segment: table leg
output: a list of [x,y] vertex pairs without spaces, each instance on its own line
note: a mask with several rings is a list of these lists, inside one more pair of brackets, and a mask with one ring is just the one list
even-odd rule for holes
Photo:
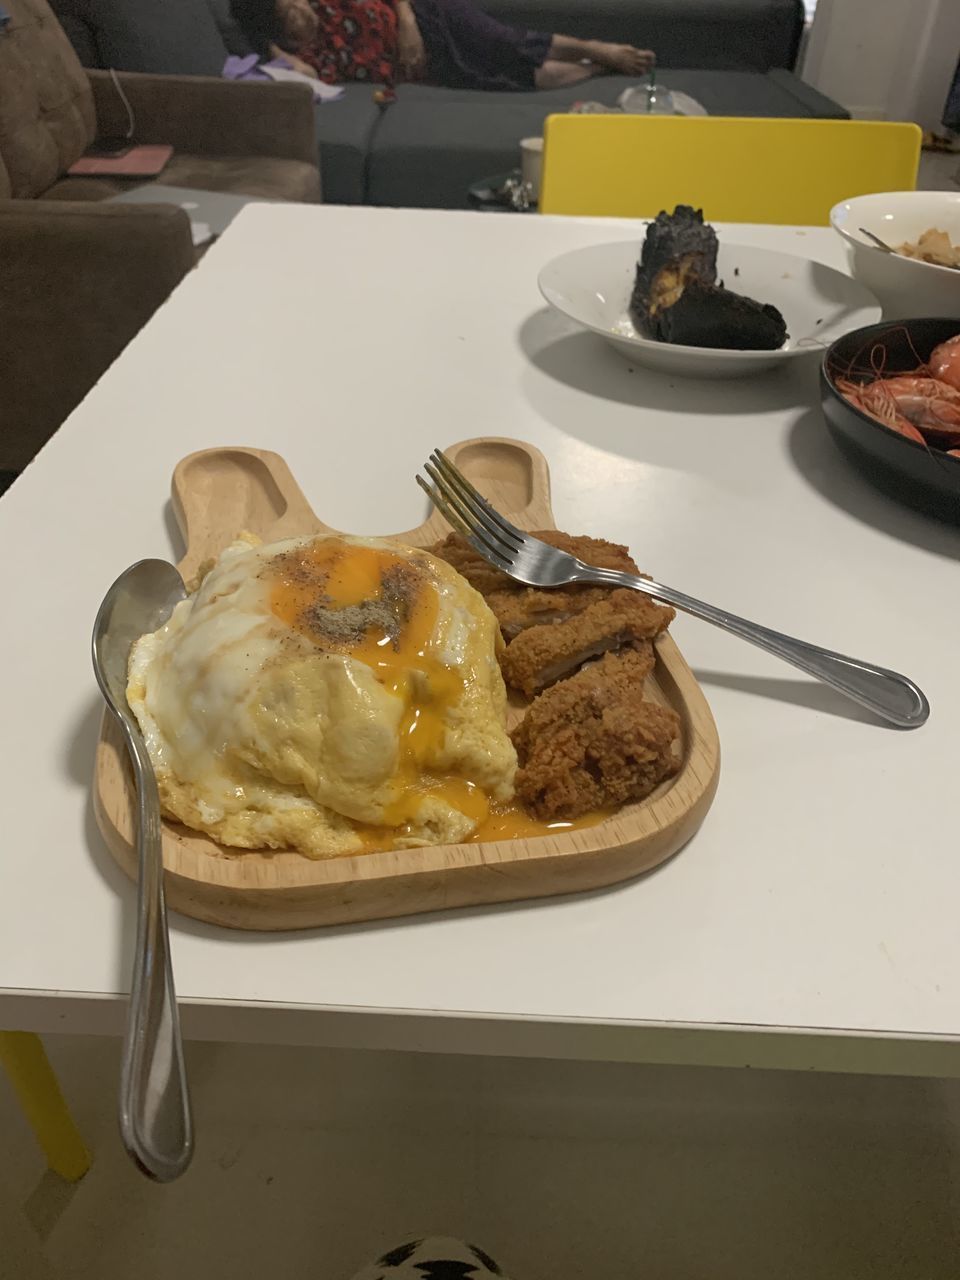
[[36,1137],[46,1156],[50,1169],[68,1181],[79,1181],[90,1167],[91,1158],[73,1121],[39,1036],[26,1032],[0,1031],[0,1063],[5,1069]]

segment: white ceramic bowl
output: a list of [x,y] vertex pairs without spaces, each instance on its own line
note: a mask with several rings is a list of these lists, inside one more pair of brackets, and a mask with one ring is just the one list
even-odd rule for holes
[[917,191],[874,194],[857,197],[834,206],[830,216],[831,225],[847,241],[852,274],[875,294],[883,305],[885,318],[952,317],[960,314],[960,271],[886,253],[862,236],[859,227],[871,231],[891,247],[917,239],[925,231],[933,227],[948,232],[954,245],[960,243],[960,192]]
[[753,374],[814,351],[821,351],[847,331],[877,322],[882,314],[877,301],[864,287],[839,271],[797,256],[721,241],[718,257],[719,276],[728,288],[777,307],[785,318],[789,336],[783,348],[771,351],[742,351],[674,345],[644,338],[637,333],[628,311],[640,249],[639,240],[596,245],[566,253],[547,264],[539,275],[539,286],[545,301],[569,318],[604,338],[633,363],[689,377],[739,377]]

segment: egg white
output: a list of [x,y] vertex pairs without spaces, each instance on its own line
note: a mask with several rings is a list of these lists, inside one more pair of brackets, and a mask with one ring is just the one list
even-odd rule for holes
[[[405,700],[379,682],[372,668],[347,652],[324,649],[277,617],[270,608],[271,564],[277,556],[315,541],[307,538],[260,546],[244,538],[229,546],[161,629],[138,640],[131,653],[127,697],[144,735],[167,814],[225,844],[243,848],[294,848],[311,857],[335,856],[386,843],[395,847],[461,841],[477,827],[477,815],[443,787],[427,788],[409,818],[383,835],[398,795],[401,721],[412,699],[432,697],[422,672],[412,672]],[[457,695],[442,703],[443,732],[424,768],[430,775],[465,782],[496,802],[510,799],[517,759],[505,730],[506,696],[496,656],[500,631],[484,600],[449,566],[419,550],[380,540],[341,538],[342,543],[382,550],[414,560],[439,598],[433,652],[457,677]]]

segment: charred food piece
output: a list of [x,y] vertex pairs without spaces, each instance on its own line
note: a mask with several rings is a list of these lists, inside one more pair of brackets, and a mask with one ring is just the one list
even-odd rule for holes
[[631,315],[638,329],[646,337],[662,340],[659,317],[679,300],[688,284],[695,281],[706,287],[715,285],[718,242],[715,230],[703,221],[702,211],[680,204],[671,215],[662,210],[649,226],[643,245],[630,306]]
[[770,304],[763,304],[720,287],[708,287],[694,281],[686,287],[674,305],[661,313],[658,328],[664,342],[689,346],[742,350],[776,350],[782,346],[787,336],[786,324],[780,311]]
[[788,333],[781,313],[770,304],[762,304],[717,285],[717,236],[712,227],[704,223],[702,211],[679,205],[671,215],[661,212],[647,230],[630,305],[630,314],[639,332],[649,338],[675,344],[709,348],[749,350],[774,350],[783,345]]

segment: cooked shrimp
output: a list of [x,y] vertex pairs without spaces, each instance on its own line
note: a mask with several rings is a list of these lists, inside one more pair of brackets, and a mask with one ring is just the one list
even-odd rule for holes
[[839,392],[851,405],[875,420],[916,443],[925,444],[924,436],[898,411],[892,399],[875,409],[867,405],[864,394],[870,387],[878,384],[859,384],[844,378],[837,378],[836,385]]
[[960,444],[960,390],[934,378],[910,375],[903,375],[878,380],[858,390],[863,409],[882,422],[912,439],[913,435],[904,429],[904,421],[923,433],[931,443],[945,447]]
[[930,356],[929,365],[932,376],[939,381],[945,383],[954,388],[960,390],[960,333],[936,347]]

